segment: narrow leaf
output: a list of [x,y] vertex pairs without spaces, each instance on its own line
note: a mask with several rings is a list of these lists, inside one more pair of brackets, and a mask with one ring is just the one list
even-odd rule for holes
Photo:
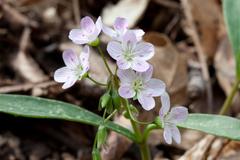
[[237,76],[239,80],[240,78],[240,16],[239,18],[240,12],[240,0],[223,0],[223,6],[224,16],[230,40],[233,48],[233,51],[235,55],[236,62]]
[[[70,121],[79,122],[92,125],[97,126],[101,125],[103,119],[99,116],[80,107],[71,104],[53,100],[43,98],[27,96],[19,95],[14,95],[0,94],[0,112],[11,114],[16,116],[20,116],[34,118],[58,119],[66,120]],[[129,130],[119,125],[109,121],[104,125],[108,128],[116,132],[125,136],[134,141],[135,141],[135,137],[133,133]]]
[[219,115],[201,114],[189,114],[187,121],[178,125],[179,127],[197,130],[200,131],[218,136],[224,137],[235,140],[240,140],[240,120],[238,119],[226,116]]

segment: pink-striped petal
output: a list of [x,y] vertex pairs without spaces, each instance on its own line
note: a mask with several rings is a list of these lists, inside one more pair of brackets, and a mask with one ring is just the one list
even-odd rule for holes
[[150,43],[142,42],[138,42],[140,43],[137,43],[135,47],[133,53],[134,51],[134,53],[138,58],[139,59],[144,60],[148,60],[153,57],[154,53],[154,46]]
[[121,17],[117,17],[115,21],[113,26],[115,30],[119,32],[123,32],[127,30],[128,24],[127,20],[126,19]]
[[126,86],[120,86],[118,91],[120,96],[124,98],[130,98],[134,97],[136,93],[135,92],[131,87],[130,85]]
[[116,41],[110,41],[107,46],[107,50],[109,54],[113,59],[118,60],[122,57],[123,51],[121,43]]
[[178,144],[182,143],[181,142],[181,135],[179,129],[175,126],[170,126],[172,137],[174,141]]
[[79,29],[72,29],[69,34],[69,36],[68,36],[70,40],[71,40],[76,44],[81,44],[79,45],[84,44],[85,44],[89,42],[88,37],[88,36],[83,33],[83,30]]
[[137,96],[139,102],[144,109],[148,111],[154,108],[155,106],[155,102],[154,98],[148,95],[143,93],[139,93]]
[[124,70],[119,69],[117,72],[117,74],[121,82],[121,84],[128,84],[130,85],[133,81],[134,80],[135,80],[137,76],[134,71],[130,69]]
[[182,106],[177,106],[179,107],[173,107],[170,112],[168,116],[167,117],[167,121],[175,124],[183,122],[187,119],[188,115],[188,110],[187,108]]
[[95,25],[92,19],[88,16],[87,16],[83,18],[82,17],[80,24],[81,29],[88,33],[88,34],[92,34],[95,30]]
[[166,143],[168,144],[172,144],[172,132],[170,126],[166,125],[165,124],[164,129],[163,136]]
[[151,79],[146,83],[146,87],[145,85],[147,91],[154,97],[156,96],[160,96],[165,92],[166,86],[164,82],[158,79],[153,79],[155,78]]
[[64,51],[63,54],[63,58],[64,62],[66,65],[67,66],[70,68],[75,68],[79,63],[78,55],[71,49],[68,49]]
[[132,64],[127,61],[123,59],[119,59],[117,62],[118,67],[123,70],[129,69],[131,65]]
[[136,71],[139,72],[143,72],[147,71],[150,65],[148,65],[150,64],[145,61],[139,60],[134,59],[136,60],[133,60],[132,65],[131,63],[131,68]]
[[57,69],[54,73],[54,79],[57,83],[58,82],[62,83],[67,81],[69,76],[70,77],[71,77],[73,73],[68,67],[64,67]]
[[67,80],[62,87],[64,89],[65,89],[69,88],[75,84],[78,79],[79,78],[73,75],[71,76],[69,76]]
[[85,45],[83,48],[81,53],[80,56],[81,65],[85,68],[89,65],[89,46]]
[[168,92],[164,92],[161,96],[161,100],[162,106],[159,112],[159,117],[160,115],[161,120],[163,120],[165,115],[169,112],[170,108],[170,99],[168,94],[166,93]]

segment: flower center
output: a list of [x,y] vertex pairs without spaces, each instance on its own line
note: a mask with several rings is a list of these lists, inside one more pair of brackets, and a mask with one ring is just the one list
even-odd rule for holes
[[79,77],[81,76],[83,69],[82,65],[79,64],[74,71],[76,76]]
[[138,79],[139,80],[135,80],[133,83],[133,88],[135,91],[135,92],[139,93],[138,92],[142,90],[144,86],[143,81]]
[[130,61],[132,61],[134,57],[133,50],[132,52],[133,48],[130,43],[131,42],[128,42],[124,52],[123,55],[125,60]]

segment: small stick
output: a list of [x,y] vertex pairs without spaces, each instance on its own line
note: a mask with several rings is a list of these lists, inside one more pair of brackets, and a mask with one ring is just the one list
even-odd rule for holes
[[73,11],[76,25],[79,25],[80,23],[80,11],[79,4],[79,0],[73,0],[73,4],[72,2],[73,7]]
[[179,4],[180,3],[174,2],[176,1],[164,0],[153,0],[154,2],[165,7],[176,9],[180,9]]
[[35,28],[39,27],[38,26],[38,23],[35,21],[28,19],[28,17],[27,17],[14,8],[9,5],[5,3],[4,3],[2,4],[1,5],[2,9],[5,14],[7,19],[13,23],[15,24],[19,24],[25,26],[29,26]]
[[186,19],[191,29],[192,29],[190,34],[193,40],[194,45],[196,46],[197,52],[198,57],[201,65],[201,67],[203,78],[206,83],[207,93],[209,109],[212,110],[212,90],[210,78],[208,69],[208,65],[207,64],[205,55],[202,47],[201,44],[199,37],[197,33],[196,25],[195,25],[191,12],[191,8],[189,0],[181,0],[185,15],[186,15]]
[[30,90],[34,88],[45,88],[56,85],[58,84],[54,81],[44,81],[46,82],[32,83],[21,84],[8,86],[0,87],[0,93],[7,93],[14,92],[25,91]]

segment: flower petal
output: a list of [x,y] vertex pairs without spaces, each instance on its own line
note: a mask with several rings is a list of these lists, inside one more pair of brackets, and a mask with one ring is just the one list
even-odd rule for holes
[[73,86],[78,79],[79,78],[73,75],[69,77],[68,76],[67,80],[62,87],[64,89],[71,88],[69,87]]
[[129,69],[131,65],[129,62],[123,59],[119,59],[117,62],[118,67],[123,70]]
[[67,66],[70,68],[75,68],[79,63],[78,55],[71,49],[68,49],[64,51],[63,54],[63,58],[64,62],[66,65]]
[[181,135],[179,130],[176,126],[172,126],[170,127],[171,131],[172,137],[177,144],[180,144],[181,142]]
[[114,28],[117,32],[121,32],[122,33],[126,31],[128,26],[128,23],[126,19],[121,17],[117,17],[115,21],[113,26]]
[[96,32],[96,33],[98,36],[100,32],[101,32],[103,24],[100,16],[99,16],[95,24],[96,27],[95,27],[97,31]]
[[81,65],[85,68],[89,65],[89,46],[85,45],[83,48],[81,53],[80,56]]
[[150,43],[142,42],[138,42],[140,43],[137,43],[135,47],[133,53],[134,51],[134,53],[138,58],[139,59],[144,60],[148,60],[153,57],[154,53],[154,46]]
[[155,78],[151,79],[146,83],[145,89],[146,89],[151,95],[155,97],[156,96],[160,96],[165,92],[166,86],[164,82],[158,79],[153,79]]
[[163,136],[166,143],[168,144],[172,144],[172,132],[170,126],[166,125],[165,124],[164,129]]
[[92,34],[95,30],[95,25],[93,21],[89,16],[85,16],[85,17],[81,19],[80,25],[81,29],[88,33],[88,34]]
[[103,25],[102,28],[102,30],[104,33],[112,38],[117,36],[117,33],[111,28],[105,25]]
[[130,69],[124,70],[119,69],[117,72],[117,74],[120,80],[121,84],[130,84],[134,81],[132,80],[135,80],[137,76],[134,71]]
[[143,93],[139,93],[137,96],[139,102],[145,110],[149,111],[150,110],[154,108],[155,106],[155,102],[154,98],[148,95]]
[[130,30],[128,30],[123,36],[123,42],[124,46],[127,46],[127,43],[136,43],[137,41],[137,40],[136,36],[134,32]]
[[182,106],[177,106],[179,107],[173,107],[170,112],[167,119],[168,119],[169,122],[174,123],[174,124],[183,122],[187,119],[188,115],[188,110],[187,108]]
[[137,72],[137,75],[145,82],[149,81],[151,79],[153,71],[153,66],[151,65],[149,65],[149,68],[144,72]]
[[65,82],[69,79],[67,78],[73,75],[73,72],[67,67],[63,67],[58,69],[57,69],[54,74],[54,80],[57,82],[61,82],[59,83]]
[[159,115],[162,120],[163,120],[165,115],[169,112],[170,108],[170,100],[169,96],[167,92],[164,92],[161,96],[161,100],[162,106],[159,112]]
[[148,64],[150,63],[145,62],[147,61],[139,60],[136,59],[132,62],[131,67],[132,69],[139,72],[143,72],[147,71],[150,65]]
[[107,50],[109,54],[113,59],[118,60],[119,60],[123,53],[123,51],[122,46],[120,42],[112,41],[110,41],[107,46]]
[[136,93],[135,92],[131,87],[130,85],[125,85],[127,86],[120,86],[118,90],[120,96],[124,98],[130,98],[134,97]]
[[89,42],[88,37],[84,34],[83,30],[79,29],[72,29],[70,32],[68,38],[69,36],[69,40],[70,39],[76,44],[85,44]]
[[142,29],[132,29],[132,30],[135,34],[137,38],[138,41],[142,40],[142,38],[145,33]]

